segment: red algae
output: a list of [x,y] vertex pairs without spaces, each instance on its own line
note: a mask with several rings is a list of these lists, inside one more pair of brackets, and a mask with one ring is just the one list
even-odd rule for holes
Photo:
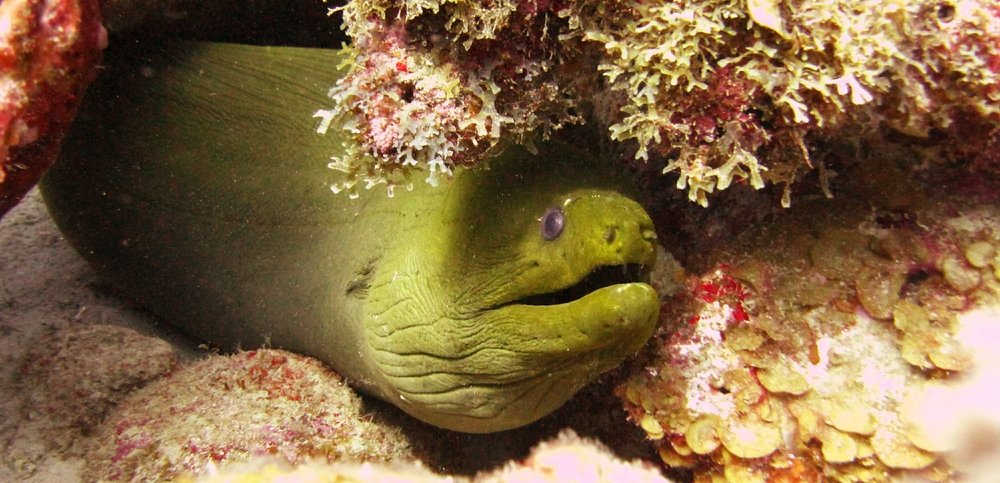
[[69,126],[85,90],[95,75],[101,52],[108,42],[107,33],[102,25],[97,0],[5,0],[0,5],[0,75],[0,217],[22,198],[55,160],[61,145],[62,138]]
[[[995,172],[1000,116],[1000,12],[988,0],[882,2],[878,0],[839,0],[835,2],[792,2],[788,0],[578,1],[528,2],[514,1],[352,0],[343,7],[345,26],[360,60],[402,51],[388,66],[405,64],[406,70],[389,73],[360,66],[333,88],[334,106],[319,112],[325,120],[336,119],[357,146],[332,165],[347,174],[336,190],[379,184],[406,185],[414,172],[427,171],[432,184],[455,167],[479,163],[500,138],[531,143],[528,133],[537,129],[550,136],[567,123],[587,122],[605,131],[611,156],[646,161],[666,173],[674,173],[676,189],[686,190],[689,200],[706,207],[712,194],[738,184],[758,189],[771,184],[781,187],[780,206],[791,206],[792,185],[815,170],[821,194],[831,196],[825,145],[855,141],[875,133],[952,146],[953,160],[972,159],[972,169]],[[394,149],[385,149],[379,123],[357,100],[385,90],[370,88],[417,70],[436,85],[418,90],[443,89],[455,103],[447,117],[437,118],[432,105],[397,102],[379,115],[392,119]],[[389,33],[405,31],[402,44],[389,48],[376,40]],[[420,154],[399,156],[411,140]],[[427,144],[425,132],[439,133],[442,138]]]

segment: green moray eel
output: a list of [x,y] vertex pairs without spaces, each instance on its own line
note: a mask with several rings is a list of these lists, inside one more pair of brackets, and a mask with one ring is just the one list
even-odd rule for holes
[[314,111],[330,104],[326,92],[342,72],[343,56],[339,51],[216,44],[186,44],[117,63],[113,55],[87,97],[57,164],[42,183],[44,199],[68,241],[127,296],[165,320],[223,348],[273,346],[324,360],[356,387],[391,402],[417,418],[437,426],[465,432],[492,432],[526,425],[559,407],[584,385],[637,351],[652,334],[659,311],[658,297],[647,281],[655,256],[655,230],[647,213],[628,196],[628,181],[608,164],[558,142],[539,142],[535,152],[511,144],[488,161],[488,168],[462,169],[451,182],[436,188],[417,181],[412,191],[398,190],[391,199],[383,189],[368,190],[358,200],[330,192],[337,173],[327,168],[330,156],[343,149],[337,133],[318,134]]

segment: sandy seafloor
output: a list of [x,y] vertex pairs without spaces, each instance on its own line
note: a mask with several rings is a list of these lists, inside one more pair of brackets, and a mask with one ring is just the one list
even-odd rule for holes
[[25,388],[18,386],[17,375],[23,354],[48,332],[74,324],[111,324],[131,328],[143,334],[156,336],[170,341],[180,359],[189,361],[199,358],[199,351],[193,342],[107,292],[106,287],[94,272],[63,238],[48,214],[36,188],[0,222],[0,371],[0,445],[4,465],[0,463],[0,481],[57,482],[80,481],[81,457],[68,448],[66,452],[51,452],[38,434],[18,429],[27,421],[22,405]]

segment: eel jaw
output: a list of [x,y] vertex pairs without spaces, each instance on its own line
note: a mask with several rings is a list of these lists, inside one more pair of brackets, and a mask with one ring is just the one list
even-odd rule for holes
[[592,270],[589,274],[573,285],[560,290],[520,298],[503,305],[532,305],[536,306],[551,305],[556,305],[573,302],[599,289],[614,285],[632,283],[649,283],[652,265],[637,263],[626,263],[618,265],[602,265]]
[[[382,335],[372,331],[369,343],[375,350],[370,360],[377,363],[386,383],[394,391],[382,394],[412,416],[439,427],[463,432],[482,433],[512,429],[535,421],[563,405],[581,388],[640,349],[655,330],[660,308],[659,296],[647,282],[652,263],[634,263],[599,265],[570,286],[556,291],[524,297],[481,310],[471,317],[439,317],[431,324],[421,324]],[[645,262],[651,257],[634,257]]]
[[[655,330],[660,310],[659,296],[648,282],[653,263],[637,262],[597,266],[572,285],[559,290],[523,297],[479,311],[477,316],[456,322],[447,332],[457,334],[465,333],[475,335],[456,339],[480,341],[473,346],[443,351],[448,357],[436,360],[433,371],[394,380],[393,385],[399,390],[397,403],[406,412],[433,425],[462,432],[483,433],[512,429],[535,421],[559,408],[583,387],[642,348]],[[399,361],[396,366],[411,370],[421,364],[418,360]],[[639,256],[632,259],[645,261],[651,257]]]
[[[655,330],[660,310],[659,296],[648,282],[653,264],[635,262],[612,265],[599,265],[571,286],[555,291],[523,297],[481,311],[474,326],[486,329],[475,331],[481,339],[497,345],[490,347],[481,346],[471,352],[470,360],[483,356],[486,364],[466,364],[462,357],[450,360],[461,370],[449,377],[445,387],[438,387],[436,392],[402,391],[400,407],[413,416],[440,427],[464,432],[481,433],[511,429],[536,421],[566,403],[578,390],[641,349]],[[397,387],[404,390],[404,385],[397,380]]]
[[632,282],[603,286],[573,301],[551,305],[510,304],[486,311],[476,325],[484,323],[493,347],[478,348],[465,360],[453,359],[448,362],[465,367],[460,372],[428,374],[425,383],[441,383],[431,392],[426,384],[409,391],[403,389],[406,384],[417,380],[396,381],[400,390],[400,407],[413,416],[440,427],[464,432],[481,433],[511,429],[536,421],[564,404],[581,388],[640,349],[654,332],[659,314],[659,297],[649,284]]

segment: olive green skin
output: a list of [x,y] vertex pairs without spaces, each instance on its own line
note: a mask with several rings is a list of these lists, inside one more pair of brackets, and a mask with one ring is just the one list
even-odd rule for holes
[[[326,165],[342,147],[337,128],[318,135],[314,111],[330,104],[325,92],[344,72],[339,51],[188,43],[141,61],[110,62],[89,94],[57,165],[42,182],[45,201],[67,239],[127,295],[169,322],[221,347],[251,349],[265,344],[323,359],[358,388],[390,401],[417,418],[437,426],[465,432],[492,432],[526,425],[559,407],[584,385],[638,350],[651,335],[658,315],[658,297],[647,283],[625,283],[600,288],[574,301],[555,305],[523,305],[517,300],[570,287],[599,266],[655,263],[652,220],[636,202],[621,194],[629,184],[610,167],[573,148],[553,142],[539,143],[537,154],[511,145],[488,162],[488,169],[464,170],[438,189],[417,181],[412,191],[397,190],[393,199],[376,187],[353,200],[328,188],[338,175]],[[565,211],[565,230],[554,240],[543,239],[539,221],[548,208],[557,206]]]

